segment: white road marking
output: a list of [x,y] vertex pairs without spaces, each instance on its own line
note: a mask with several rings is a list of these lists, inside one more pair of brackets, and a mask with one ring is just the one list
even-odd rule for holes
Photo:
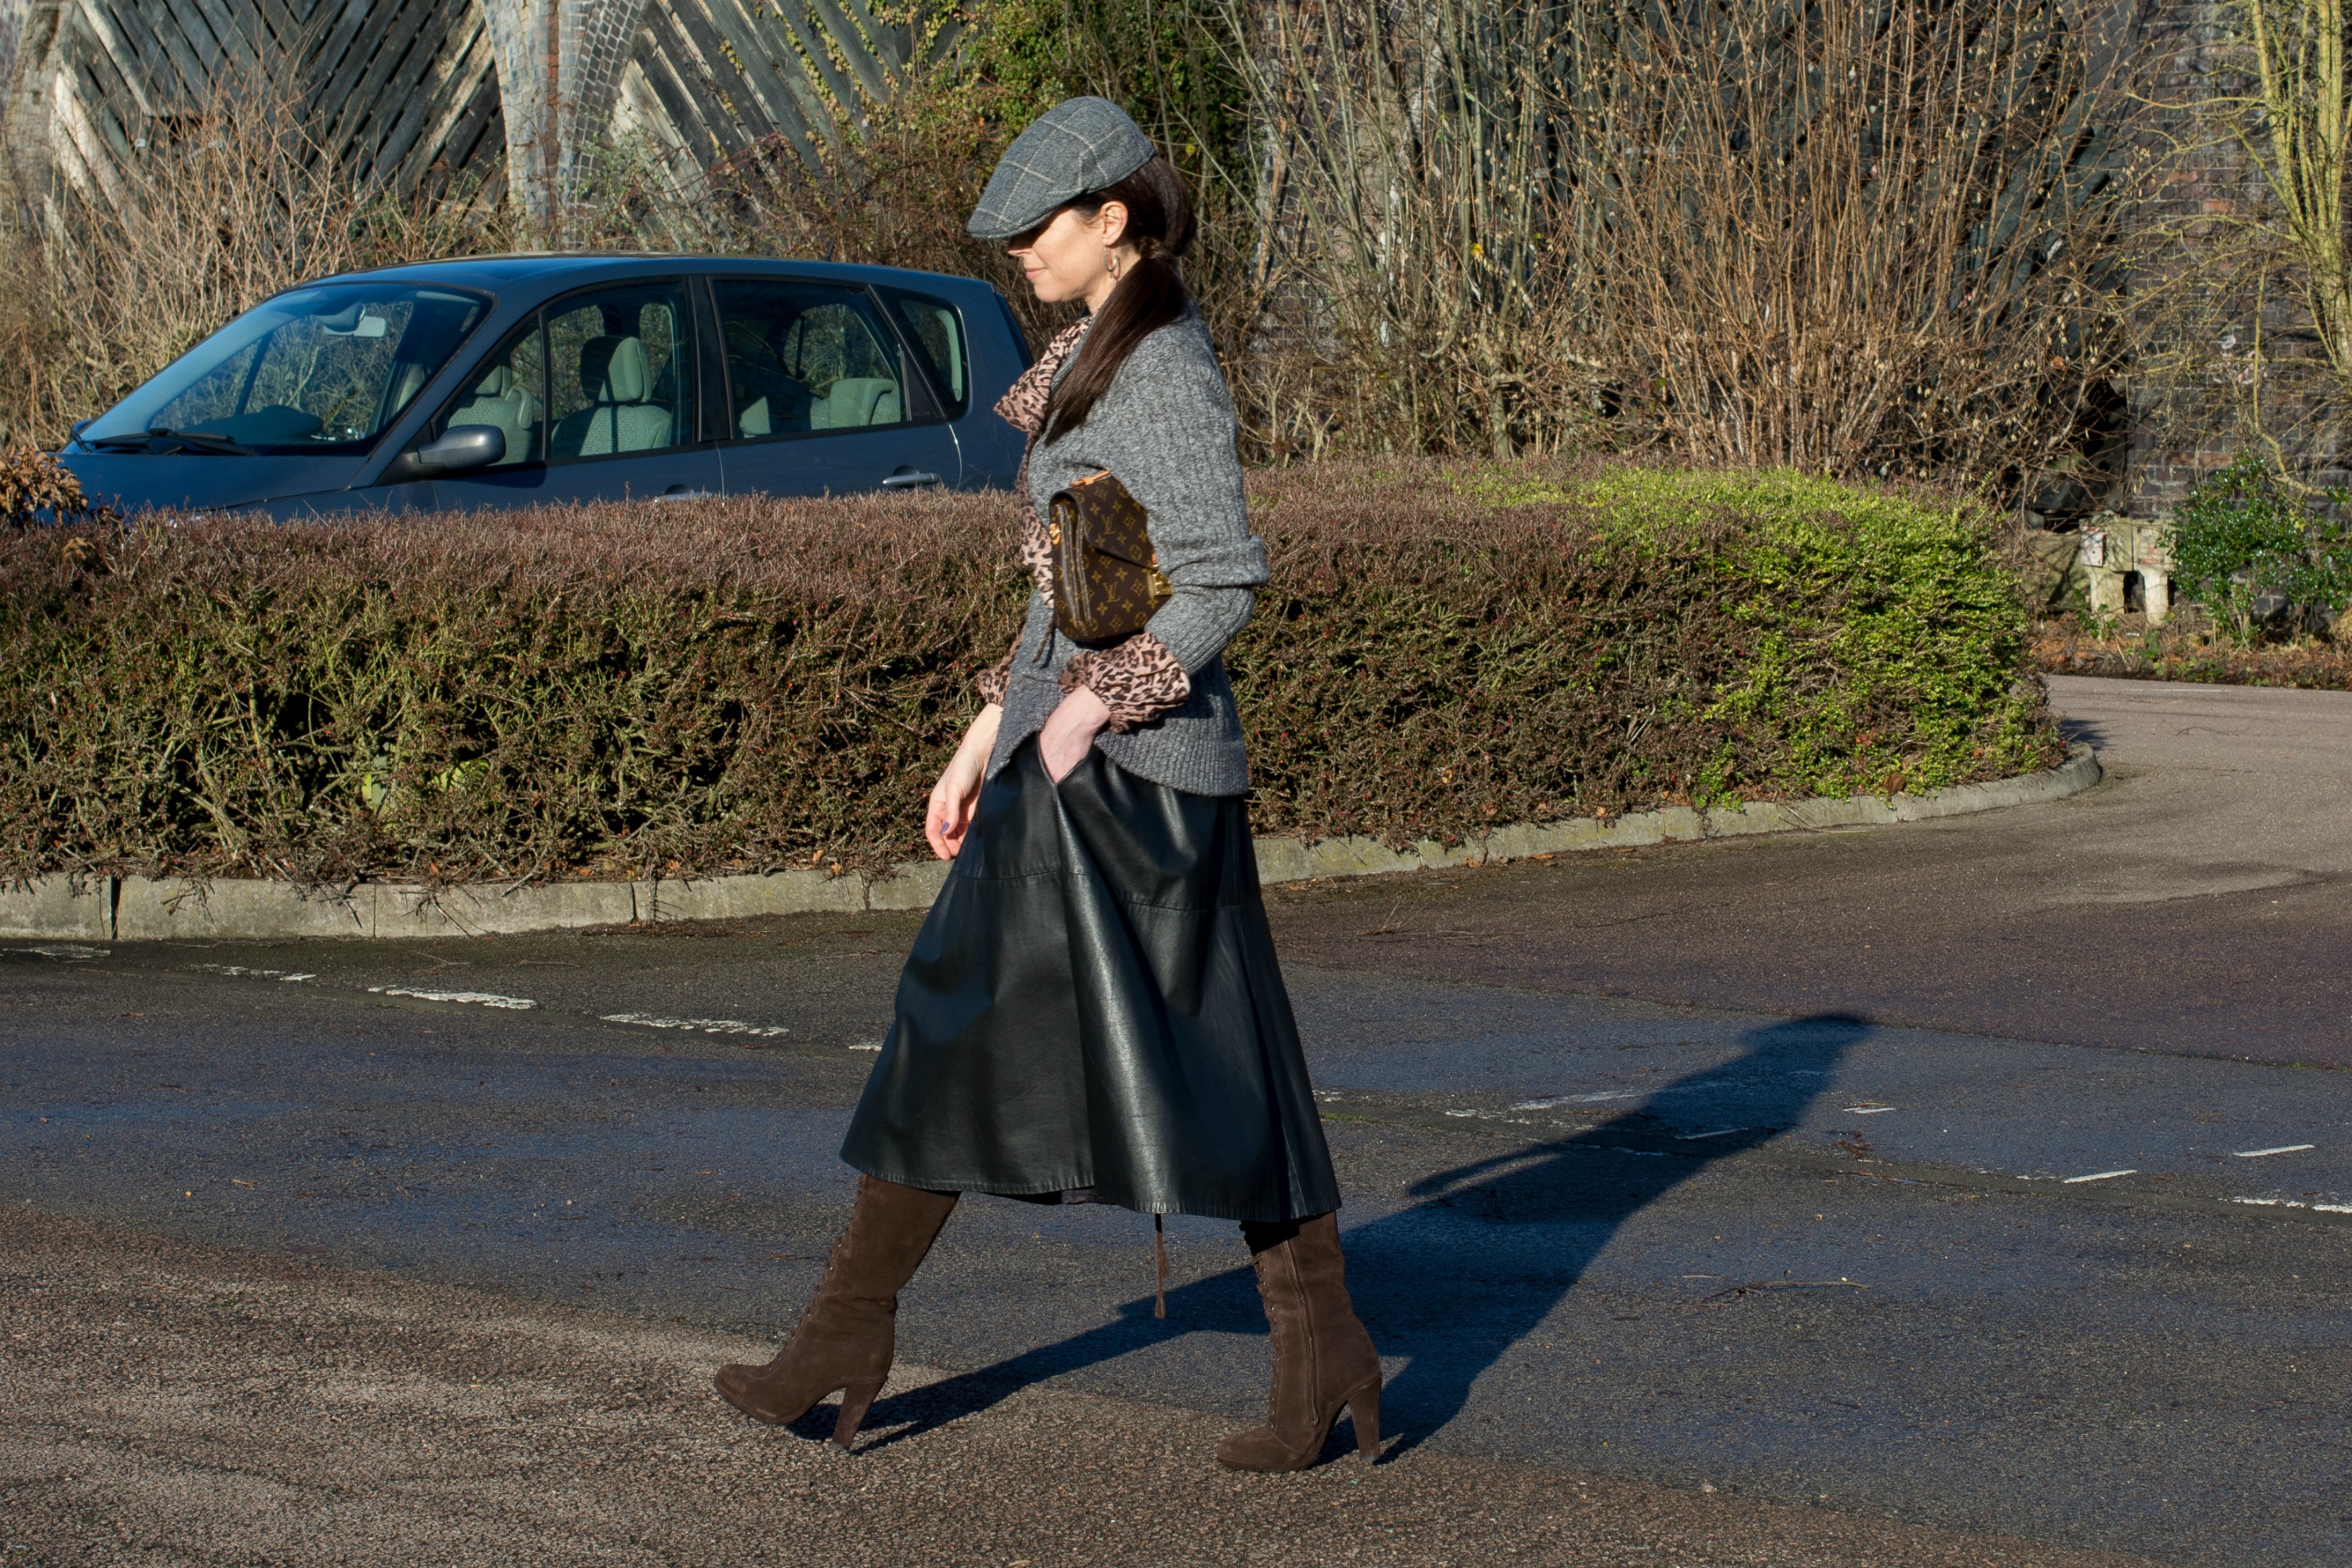
[[1596,1103],[1629,1098],[1638,1098],[1638,1091],[1610,1091],[1578,1095],[1554,1097],[1516,1103],[1509,1110],[1521,1111],[1550,1109],[1564,1105]]
[[2235,1152],[2234,1157],[2244,1159],[2265,1157],[2290,1152],[2308,1151],[2315,1147],[2312,1142]]
[[2281,1206],[2328,1213],[2352,1214],[2352,1204],[2310,1204],[2296,1200],[2241,1196],[2227,1200],[2233,1203],[2256,1206]]
[[1853,1114],[1874,1114],[1892,1111],[1899,1109],[1891,1105],[1864,1104],[1843,1107],[1842,1112]]
[[508,1010],[529,1010],[540,1005],[535,1000],[487,993],[455,991],[444,991],[403,987],[370,986],[367,990],[372,994],[443,1002],[476,1005]]
[[25,946],[14,948],[9,951],[33,953],[48,958],[61,960],[85,960],[110,956],[110,950],[79,944],[59,943]]
[[1701,1141],[1727,1136],[1751,1130],[1748,1126],[1737,1126],[1697,1134],[1679,1135],[1677,1141]]
[[879,1052],[883,1047],[881,1041],[853,1044],[846,1048],[855,1051],[862,1051]]
[[313,972],[290,972],[229,964],[196,964],[191,966],[194,970],[232,976],[268,979],[289,983],[307,982],[317,977]]
[[787,1035],[792,1032],[789,1026],[759,1025],[739,1020],[712,1018],[677,1018],[631,1013],[603,1016],[603,1021],[620,1023],[655,1028],[688,1030],[718,1035],[747,1036],[767,1037]]
[[2063,1179],[2063,1184],[2074,1184],[2114,1179],[2137,1173],[2136,1168],[2095,1173]]

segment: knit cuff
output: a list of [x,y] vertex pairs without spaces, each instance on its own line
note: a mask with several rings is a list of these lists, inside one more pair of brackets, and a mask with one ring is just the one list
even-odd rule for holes
[[1065,696],[1082,686],[1095,693],[1109,710],[1108,728],[1121,734],[1158,721],[1182,705],[1192,693],[1189,674],[1164,645],[1146,631],[1106,651],[1081,651],[1071,658],[1060,674],[1060,686]]

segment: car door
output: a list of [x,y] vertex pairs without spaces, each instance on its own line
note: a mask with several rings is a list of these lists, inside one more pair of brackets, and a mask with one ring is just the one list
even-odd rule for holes
[[685,282],[672,279],[610,285],[555,300],[520,326],[469,372],[457,392],[420,437],[422,445],[459,426],[491,426],[505,436],[506,454],[491,465],[433,480],[436,502],[447,510],[666,498],[718,493],[722,484],[716,447],[698,438],[696,335]]
[[811,495],[956,484],[961,468],[955,439],[936,388],[914,360],[870,292],[863,287],[794,279],[716,277],[711,282],[727,397],[722,470],[728,492]]

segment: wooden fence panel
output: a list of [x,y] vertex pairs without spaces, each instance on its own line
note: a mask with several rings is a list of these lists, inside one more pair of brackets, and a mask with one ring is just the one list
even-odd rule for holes
[[757,142],[781,136],[803,160],[862,125],[870,110],[952,49],[958,35],[940,13],[908,25],[883,24],[864,0],[649,0],[620,89],[621,121],[703,166]]
[[[119,192],[119,167],[194,116],[223,89],[290,92],[327,160],[353,177],[401,192],[473,180],[498,189],[509,160],[499,50],[516,48],[515,29],[558,23],[524,16],[525,0],[33,0],[7,112],[17,156],[38,155],[79,186]],[[616,11],[614,51],[585,50],[575,68],[598,77],[557,83],[561,102],[592,105],[596,124],[564,125],[565,143],[642,132],[698,167],[778,138],[804,160],[863,125],[868,112],[952,48],[955,33],[938,19],[883,23],[866,0],[645,0]],[[548,86],[534,79],[518,86],[514,114],[529,123]],[[536,68],[536,41],[505,67]]]
[[495,61],[478,0],[56,0],[55,24],[26,38],[13,89],[11,124],[39,127],[60,172],[79,184],[113,190],[117,182],[93,161],[124,162],[200,111],[215,92],[283,91],[293,94],[326,159],[355,179],[409,193],[423,184],[477,180],[499,188],[505,149]]

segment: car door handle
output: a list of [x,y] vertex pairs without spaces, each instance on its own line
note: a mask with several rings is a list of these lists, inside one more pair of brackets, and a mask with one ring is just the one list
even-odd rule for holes
[[942,480],[938,474],[928,472],[915,472],[891,475],[881,480],[881,488],[898,489],[940,484]]

